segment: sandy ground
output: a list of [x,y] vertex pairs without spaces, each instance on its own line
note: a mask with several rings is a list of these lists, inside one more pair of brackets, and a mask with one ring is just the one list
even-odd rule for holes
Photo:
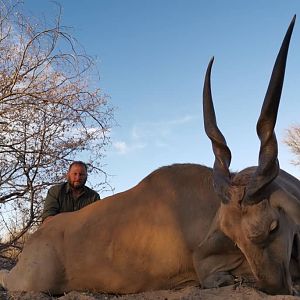
[[[236,285],[219,288],[207,289],[201,289],[197,287],[189,287],[178,290],[165,290],[126,295],[112,295],[96,293],[82,293],[73,291],[61,296],[53,297],[53,296],[41,293],[32,293],[34,292],[23,293],[0,291],[0,300],[126,300],[145,300],[143,299],[152,300],[205,300],[229,300],[227,299],[236,300],[258,300],[262,299],[267,300],[300,300],[300,296],[277,295],[275,296],[268,295],[248,285],[237,283]],[[4,260],[0,258],[0,268],[10,269],[14,265],[10,261]],[[298,283],[296,287],[300,291],[300,286]]]
[[187,299],[208,300],[229,300],[227,299],[236,300],[240,299],[247,300],[258,300],[262,299],[266,300],[282,300],[280,299],[289,300],[293,300],[300,299],[300,297],[283,295],[270,296],[250,287],[244,286],[228,286],[226,287],[202,290],[196,287],[190,287],[174,291],[159,291],[128,295],[121,296],[100,294],[82,293],[76,292],[74,291],[59,297],[53,297],[40,293],[14,293],[0,292],[0,300],[54,300],[106,300],[142,300],[146,299],[153,300],[175,300],[179,299],[183,300]]

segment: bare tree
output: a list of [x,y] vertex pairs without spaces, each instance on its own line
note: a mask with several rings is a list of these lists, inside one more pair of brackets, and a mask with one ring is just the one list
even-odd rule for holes
[[85,54],[76,41],[61,24],[61,14],[58,6],[57,18],[52,26],[42,22],[27,18],[22,9],[22,3],[1,0],[0,5],[0,141],[0,211],[2,219],[0,229],[10,233],[10,238],[8,242],[2,244],[2,248],[16,241],[30,228],[39,221],[41,212],[41,204],[46,190],[51,184],[61,181],[70,161],[78,157],[90,164],[91,171],[99,175],[98,191],[106,181],[106,175],[101,165],[105,148],[109,142],[109,131],[113,123],[113,110],[108,101],[110,99],[97,87],[98,83],[92,58]]
[[300,124],[296,124],[291,126],[287,129],[285,138],[284,139],[284,143],[287,144],[291,151],[295,156],[296,157],[293,161],[292,159],[292,164],[299,166],[300,164]]

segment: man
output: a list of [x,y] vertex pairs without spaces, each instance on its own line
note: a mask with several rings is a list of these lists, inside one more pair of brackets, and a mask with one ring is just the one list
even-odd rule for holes
[[95,191],[85,186],[87,179],[87,166],[84,162],[80,161],[74,161],[69,167],[67,175],[67,182],[60,184],[54,186],[49,189],[47,196],[45,200],[43,213],[42,218],[43,223],[45,223],[52,219],[55,215],[64,212],[76,211],[87,205],[96,201],[100,199],[99,194]]

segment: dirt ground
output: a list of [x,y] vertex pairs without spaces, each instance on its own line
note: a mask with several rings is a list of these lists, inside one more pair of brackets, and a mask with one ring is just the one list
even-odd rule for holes
[[[24,292],[20,293],[14,292],[0,291],[0,300],[128,300],[180,300],[229,300],[227,299],[236,300],[283,300],[300,300],[300,296],[286,296],[278,295],[274,296],[268,295],[248,285],[239,283],[234,286],[229,286],[220,288],[206,289],[201,289],[198,287],[189,287],[178,290],[165,290],[126,295],[114,295],[95,293],[82,293],[73,291],[61,296],[54,297],[43,293]],[[0,268],[11,269],[14,263],[0,258]],[[296,285],[297,290],[300,290],[300,285]]]
[[48,295],[40,293],[14,293],[0,292],[0,299],[3,300],[73,300],[138,300],[180,300],[229,300],[227,299],[236,300],[258,300],[262,299],[267,300],[293,300],[300,299],[298,296],[279,296],[281,295],[271,296],[263,293],[253,288],[245,286],[228,286],[226,287],[202,290],[196,287],[190,287],[179,290],[172,290],[148,292],[137,294],[117,296],[117,295],[96,294],[88,293],[81,293],[73,291],[65,295],[58,297],[52,297]]

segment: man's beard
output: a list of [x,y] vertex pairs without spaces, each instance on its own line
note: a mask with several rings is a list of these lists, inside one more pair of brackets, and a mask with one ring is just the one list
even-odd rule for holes
[[78,190],[83,189],[84,185],[85,187],[86,180],[85,180],[81,182],[71,182],[68,178],[68,182],[71,188],[75,190]]

